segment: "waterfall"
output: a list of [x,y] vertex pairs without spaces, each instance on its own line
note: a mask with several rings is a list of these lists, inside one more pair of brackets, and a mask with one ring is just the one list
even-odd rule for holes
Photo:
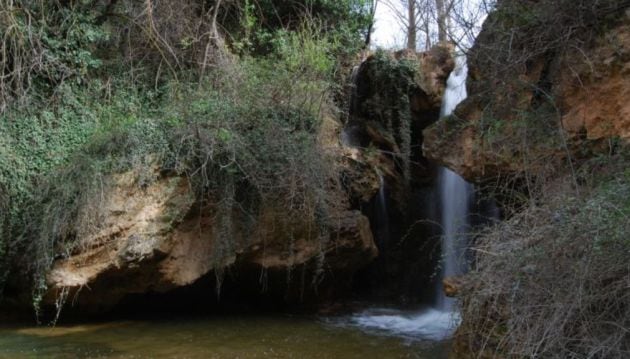
[[364,62],[359,65],[354,66],[351,72],[349,83],[351,87],[350,92],[350,99],[349,103],[348,114],[351,115],[357,112],[358,92],[358,87],[357,82],[359,71]]
[[[462,274],[466,271],[465,254],[467,243],[469,205],[472,194],[472,186],[455,173],[445,168],[441,168],[438,180],[438,187],[442,212],[441,217],[442,235],[442,259],[439,285],[436,291],[435,307],[425,309],[421,311],[405,311],[382,308],[370,309],[352,316],[349,324],[371,331],[376,330],[413,339],[441,340],[450,337],[461,321],[460,315],[453,307],[453,300],[445,297],[440,280],[445,277]],[[442,117],[450,115],[458,104],[465,99],[467,95],[465,85],[467,74],[467,67],[464,55],[456,57],[456,67],[449,76],[441,110]],[[387,221],[387,208],[384,182],[382,176],[377,202],[379,221]],[[379,222],[380,229],[388,222]]]
[[[454,172],[446,168],[442,167],[439,172],[438,181],[438,187],[442,211],[441,216],[441,224],[443,232],[442,243],[442,257],[441,270],[436,298],[437,306],[442,311],[453,311],[453,298],[446,298],[441,287],[441,280],[447,277],[461,275],[467,270],[465,255],[467,244],[467,233],[469,229],[468,217],[469,213],[469,204],[473,191],[472,185],[468,183]],[[441,117],[448,116],[452,114],[456,106],[467,97],[465,82],[467,77],[467,67],[464,56],[457,56],[456,61],[456,67],[449,77],[443,99]]]
[[389,214],[387,206],[386,189],[386,185],[384,177],[379,173],[379,185],[380,185],[377,199],[376,204],[377,216],[377,228],[378,232],[376,237],[379,248],[383,248],[388,245],[390,235],[389,220]]
[[[442,243],[441,247],[442,251],[442,258],[440,280],[447,277],[461,275],[466,271],[466,262],[465,255],[467,244],[467,233],[469,229],[468,216],[469,200],[472,193],[472,186],[451,170],[441,167],[439,177],[439,186],[442,209],[441,224],[443,232]],[[448,311],[452,310],[453,299],[445,297],[440,283],[438,283],[439,287],[437,294],[437,305],[439,309]]]
[[358,112],[358,97],[357,84],[359,71],[362,64],[353,67],[349,80],[350,88],[350,97],[347,110],[348,118],[344,127],[341,132],[340,139],[341,144],[346,147],[360,147],[360,141],[356,134],[358,130],[357,126],[350,123],[350,117]]
[[455,60],[456,62],[456,66],[449,76],[446,89],[443,96],[440,117],[448,116],[452,114],[458,104],[467,98],[466,81],[468,73],[468,69],[465,56],[463,55],[458,55]]

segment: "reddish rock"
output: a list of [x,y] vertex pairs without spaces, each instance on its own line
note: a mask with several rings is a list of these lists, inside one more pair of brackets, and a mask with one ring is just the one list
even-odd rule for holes
[[[474,181],[501,176],[528,173],[542,174],[546,169],[559,167],[570,155],[574,160],[587,150],[598,151],[603,141],[618,139],[623,143],[630,143],[630,70],[630,13],[625,13],[622,20],[598,38],[579,48],[572,48],[554,55],[544,54],[529,60],[526,66],[514,66],[511,73],[493,72],[494,68],[476,58],[469,59],[470,71],[467,86],[470,97],[459,105],[453,116],[441,120],[424,130],[423,152],[426,157],[452,169],[468,179]],[[484,47],[483,41],[492,42],[492,29],[484,29],[475,46]]]
[[461,291],[462,287],[464,283],[464,277],[448,277],[444,278],[442,282],[445,295],[448,297],[457,297]]

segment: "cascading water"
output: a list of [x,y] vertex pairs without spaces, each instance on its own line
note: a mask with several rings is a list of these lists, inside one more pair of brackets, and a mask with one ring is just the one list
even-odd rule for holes
[[[443,233],[442,242],[442,258],[440,280],[447,277],[461,275],[466,271],[466,263],[465,254],[467,242],[469,202],[473,192],[472,185],[468,183],[458,175],[449,169],[442,167],[439,172],[438,183],[442,210],[441,223]],[[456,58],[457,64],[456,68],[449,76],[441,110],[441,118],[452,114],[456,106],[467,97],[467,93],[465,84],[467,76],[467,66],[463,55]],[[451,311],[453,306],[453,298],[446,298],[442,290],[437,290],[436,304],[440,310]]]
[[456,66],[447,79],[447,85],[443,97],[440,115],[442,117],[451,115],[459,103],[460,103],[467,98],[466,80],[468,73],[468,69],[465,56],[463,55],[456,56]]
[[[357,88],[358,88],[357,81],[360,69],[363,64],[362,62],[361,64],[353,67],[349,81],[350,87],[350,97],[348,107],[348,115],[351,116],[358,111],[357,106],[358,97]],[[356,135],[356,127],[348,124],[342,129],[340,137],[340,141],[343,146],[350,147],[360,147],[360,142]]]
[[[438,188],[439,187],[442,209],[441,224],[443,232],[442,243],[442,259],[439,286],[441,286],[441,279],[448,277],[457,276],[463,274],[466,270],[466,260],[465,255],[467,244],[467,234],[469,229],[468,218],[469,199],[472,193],[472,186],[455,173],[446,168],[440,168]],[[448,311],[452,310],[453,304],[453,299],[446,297],[441,289],[436,291],[436,304],[439,309]]]
[[380,186],[378,194],[376,206],[377,212],[377,221],[376,225],[378,232],[376,238],[379,248],[382,248],[388,245],[390,235],[389,220],[389,214],[387,206],[386,187],[385,180],[383,176],[379,174],[379,182]]
[[[416,339],[442,340],[451,336],[461,320],[458,312],[453,310],[453,300],[445,297],[441,285],[441,279],[450,276],[461,274],[466,270],[464,255],[467,243],[465,234],[468,230],[468,218],[469,203],[473,187],[455,173],[445,168],[441,168],[438,183],[442,211],[441,224],[443,229],[442,252],[442,260],[440,278],[440,285],[437,290],[435,307],[427,309],[421,312],[402,312],[398,310],[386,309],[371,309],[350,318],[350,323],[368,330],[375,330],[393,335]],[[441,110],[441,117],[451,115],[456,106],[467,97],[465,85],[467,74],[467,67],[464,55],[456,58],[457,66],[449,76]],[[386,212],[383,182],[379,193],[379,201]]]

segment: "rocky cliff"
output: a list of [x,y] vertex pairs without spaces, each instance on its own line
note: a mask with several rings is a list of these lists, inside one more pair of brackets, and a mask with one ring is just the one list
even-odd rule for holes
[[[422,141],[421,130],[437,120],[447,76],[454,66],[449,47],[437,47],[428,52],[416,54],[406,52],[372,55],[357,68],[354,80],[350,120],[343,126],[331,116],[325,116],[321,124],[318,140],[322,151],[333,155],[338,163],[347,198],[340,198],[337,210],[328,217],[327,228],[323,233],[311,217],[287,218],[283,209],[263,203],[259,211],[253,215],[233,210],[230,218],[231,230],[227,239],[215,207],[200,204],[186,177],[165,173],[156,167],[152,167],[154,182],[140,183],[134,171],[113,175],[99,205],[97,221],[70,254],[56,260],[47,276],[47,289],[43,303],[49,307],[66,300],[69,307],[84,312],[100,313],[111,309],[131,296],[169,292],[210,281],[220,291],[225,275],[246,293],[270,292],[286,304],[302,302],[323,302],[349,294],[356,273],[374,260],[378,251],[373,235],[376,220],[365,208],[375,201],[380,187],[379,173],[395,188],[391,197],[405,197],[405,168],[401,159],[405,147],[411,163],[413,183],[430,183],[432,176],[431,167],[418,150]],[[416,249],[427,243],[426,236],[405,245],[409,265],[417,266],[418,258]],[[401,104],[397,114],[387,113],[388,94],[400,90]],[[392,65],[398,72],[392,83],[383,83],[381,78],[391,76]],[[271,283],[261,282],[261,278],[274,278]],[[83,207],[79,212],[95,210]]]
[[341,134],[348,165],[343,177],[348,186],[352,203],[370,218],[371,226],[380,254],[376,261],[357,275],[357,286],[363,295],[397,305],[417,303],[423,299],[430,300],[431,274],[436,264],[439,230],[434,223],[437,201],[433,190],[437,168],[421,154],[422,130],[438,120],[447,78],[454,67],[451,45],[441,44],[425,52],[415,53],[404,51],[393,53],[379,51],[367,57],[353,72],[349,94],[350,102],[348,117]]
[[351,81],[352,87],[348,121],[344,124],[345,147],[361,149],[358,153],[362,158],[373,164],[380,174],[387,178],[390,185],[400,186],[411,182],[421,185],[432,181],[432,166],[422,155],[420,149],[423,141],[422,130],[437,121],[448,76],[454,67],[451,45],[438,45],[428,51],[416,54],[405,50],[394,53],[388,53],[381,51],[371,55],[356,68]]
[[[129,172],[113,176],[111,190],[104,194],[98,231],[80,240],[80,245],[68,258],[57,260],[48,275],[48,292],[45,298],[46,304],[52,304],[62,299],[71,298],[71,307],[78,310],[98,313],[111,309],[126,296],[134,294],[167,292],[180,287],[189,286],[207,276],[220,278],[227,270],[238,277],[238,272],[282,273],[285,279],[288,272],[307,273],[300,285],[313,295],[313,283],[317,283],[321,292],[334,287],[336,295],[341,295],[348,285],[353,273],[371,261],[377,254],[368,219],[359,212],[348,209],[338,212],[330,219],[327,239],[318,237],[314,229],[317,225],[301,218],[292,218],[292,226],[301,230],[292,232],[286,227],[285,212],[271,207],[262,209],[257,218],[249,218],[243,213],[233,215],[233,237],[222,239],[216,213],[212,208],[199,207],[185,177],[158,175],[158,179],[144,188],[137,183],[135,173]],[[323,301],[335,298],[324,296],[318,299],[310,298],[310,302]],[[268,289],[283,292],[284,284]],[[242,286],[256,286],[260,284],[244,282]],[[286,301],[298,301],[298,296],[294,295]]]
[[[425,131],[424,153],[428,157],[453,169],[470,180],[527,173],[541,173],[565,164],[570,160],[582,158],[594,152],[610,151],[611,147],[630,141],[630,108],[626,99],[630,90],[628,59],[630,52],[630,15],[622,2],[614,1],[592,8],[593,13],[579,13],[545,1],[520,9],[510,1],[505,1],[503,6],[489,16],[475,45],[468,54],[470,76],[467,85],[470,97],[457,108],[453,116],[440,121]],[[564,22],[533,31],[533,24],[515,24],[518,10],[540,21],[544,18],[538,11],[564,16]],[[512,46],[509,42],[510,33],[514,33]]]
[[626,357],[630,346],[630,338],[626,330],[630,322],[626,289],[628,252],[627,230],[629,209],[628,198],[629,109],[627,99],[630,89],[630,3],[625,1],[502,0],[489,16],[468,56],[470,75],[467,84],[469,98],[459,105],[452,116],[442,119],[425,130],[423,151],[427,157],[453,169],[468,179],[481,184],[502,197],[506,215],[503,222],[479,232],[473,242],[474,267],[462,278],[448,278],[444,284],[447,293],[461,298],[462,323],[454,341],[453,358],[539,357]]

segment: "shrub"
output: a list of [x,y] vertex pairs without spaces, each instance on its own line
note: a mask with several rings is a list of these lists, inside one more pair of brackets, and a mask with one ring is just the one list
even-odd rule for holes
[[88,72],[99,67],[102,63],[93,53],[95,46],[107,39],[107,34],[96,22],[97,13],[93,11],[89,2],[83,1],[64,4],[57,1],[30,1],[19,0],[15,1],[3,1],[0,7],[0,33],[2,53],[0,57],[0,113],[4,112],[13,100],[21,100],[28,102],[33,99],[24,96],[28,91],[37,92],[69,81],[80,83]]
[[[7,273],[27,273],[36,305],[45,291],[45,276],[54,260],[69,256],[99,225],[99,194],[109,186],[110,174],[131,170],[137,173],[139,187],[155,179],[151,167],[157,165],[166,173],[189,177],[201,208],[214,207],[222,227],[220,241],[225,256],[231,254],[230,214],[238,210],[253,218],[264,201],[290,213],[284,226],[290,233],[297,224],[290,217],[310,219],[317,227],[313,234],[326,241],[329,219],[340,201],[334,163],[317,141],[321,117],[336,114],[331,94],[339,58],[362,46],[361,33],[370,25],[365,0],[323,1],[317,0],[285,6],[274,1],[238,2],[214,1],[70,1],[18,0],[1,2],[0,19],[0,149],[0,290]],[[239,50],[241,59],[231,54],[229,47]]]
[[340,191],[333,159],[318,144],[318,134],[322,117],[335,111],[330,96],[334,54],[330,50],[334,43],[322,34],[313,33],[312,27],[304,27],[305,33],[286,34],[276,51],[263,58],[248,57],[208,72],[205,77],[194,79],[198,74],[182,72],[179,77],[150,88],[136,84],[122,73],[109,79],[107,84],[93,79],[88,85],[64,85],[58,88],[65,94],[53,105],[43,105],[30,111],[15,109],[0,125],[5,130],[1,145],[0,174],[8,185],[1,189],[9,198],[0,202],[10,210],[2,215],[3,250],[9,253],[4,259],[14,261],[3,266],[24,269],[32,280],[36,308],[46,290],[46,274],[54,260],[67,257],[83,244],[82,240],[99,229],[101,195],[109,185],[110,174],[131,170],[138,175],[138,186],[155,181],[153,168],[156,164],[164,172],[188,177],[196,196],[199,208],[214,211],[221,228],[217,231],[217,265],[233,254],[235,233],[233,214],[237,213],[254,220],[263,209],[261,204],[287,213],[279,225],[289,233],[304,230],[296,227],[306,221],[315,225],[312,235],[323,242],[329,239],[328,228],[338,206]]
[[473,249],[477,256],[475,265],[469,276],[470,288],[463,293],[463,317],[466,321],[460,330],[461,339],[471,351],[479,355],[526,357],[570,357],[623,358],[630,354],[630,296],[628,259],[630,255],[630,179],[624,170],[629,160],[620,155],[606,160],[604,165],[594,160],[580,170],[593,182],[581,188],[582,194],[576,193],[569,181],[555,181],[544,194],[532,201],[529,208],[484,233]]

